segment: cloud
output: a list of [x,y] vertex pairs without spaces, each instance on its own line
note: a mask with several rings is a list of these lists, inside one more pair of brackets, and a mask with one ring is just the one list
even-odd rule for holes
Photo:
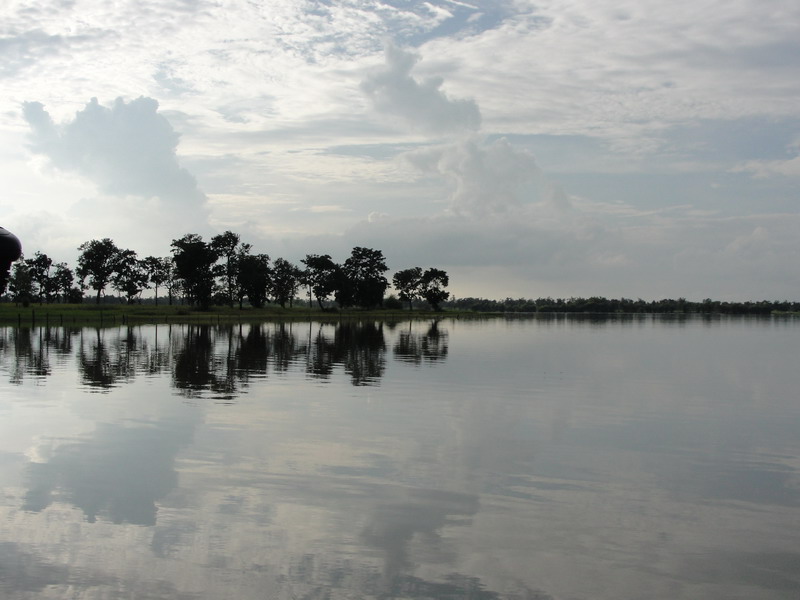
[[405,51],[390,43],[385,50],[385,65],[370,72],[361,84],[361,89],[371,100],[376,110],[382,113],[403,118],[408,124],[417,129],[434,133],[447,133],[479,130],[481,120],[480,110],[473,99],[450,99],[441,88],[443,81],[442,77],[432,77],[419,81],[411,76],[411,71],[419,59],[415,54]]
[[334,213],[351,212],[351,209],[345,207],[340,205],[329,205],[313,205],[306,207],[296,207],[291,209],[292,211],[316,213]]
[[403,158],[421,173],[440,176],[446,179],[450,185],[449,208],[455,214],[472,217],[506,213],[513,208],[539,201],[551,207],[567,208],[570,202],[560,187],[546,179],[531,153],[510,143],[505,137],[491,142],[478,136],[471,137],[446,145],[434,146],[404,153]]
[[205,203],[205,195],[200,191],[192,174],[180,166],[176,153],[179,137],[166,118],[158,113],[158,102],[150,98],[141,97],[128,103],[118,98],[110,108],[101,106],[95,97],[68,123],[57,126],[40,102],[26,102],[23,106],[23,114],[31,129],[32,150],[49,158],[53,165],[60,170],[77,173],[93,181],[102,193],[117,196],[157,197],[168,207],[187,209],[200,209]]
[[767,179],[775,175],[787,177],[800,177],[800,156],[787,160],[765,161],[748,161],[732,169],[733,172],[745,172],[750,173],[755,177],[761,179]]
[[459,296],[592,296],[657,298],[682,296],[698,300],[708,297],[736,300],[790,298],[797,294],[793,283],[800,275],[796,235],[800,220],[797,215],[765,215],[730,219],[692,217],[687,209],[673,214],[632,215],[622,220],[608,218],[606,206],[590,205],[544,218],[537,205],[526,205],[500,215],[488,215],[481,219],[462,218],[456,215],[442,215],[431,218],[389,218],[364,220],[345,233],[344,239],[351,244],[382,248],[392,271],[417,265],[443,267],[451,276],[450,291]]
[[453,94],[477,98],[484,121],[495,132],[567,134],[588,135],[613,141],[620,152],[649,154],[661,148],[659,132],[668,124],[690,122],[697,118],[736,119],[748,116],[793,117],[797,110],[789,98],[798,96],[798,79],[791,74],[799,48],[796,33],[800,13],[795,2],[776,2],[774,10],[764,11],[752,0],[733,5],[717,0],[710,0],[688,11],[681,3],[645,3],[628,0],[612,3],[580,0],[570,3],[548,0],[523,7],[495,26],[467,35],[432,40],[421,49],[435,65],[460,65],[447,82]]
[[63,37],[59,35],[50,35],[43,31],[36,29],[14,36],[0,37],[0,54],[4,59],[0,65],[0,78],[15,77],[38,62],[56,54],[66,45]]
[[[91,237],[109,235],[121,244],[150,253],[187,231],[199,231],[187,212],[218,228],[235,230],[270,254],[296,249],[295,260],[310,250],[345,256],[353,245],[375,245],[394,260],[414,252],[413,264],[436,264],[445,255],[451,263],[507,273],[507,286],[484,286],[485,293],[539,293],[534,281],[559,280],[555,293],[718,295],[745,286],[737,267],[772,276],[754,291],[786,289],[797,268],[786,251],[796,237],[766,219],[765,213],[794,214],[792,185],[800,170],[797,147],[786,153],[790,132],[796,132],[796,33],[800,4],[779,0],[767,12],[754,0],[734,4],[711,0],[693,13],[680,4],[562,2],[558,1],[474,3],[470,1],[295,3],[207,2],[147,4],[124,2],[110,12],[95,0],[37,4],[12,2],[5,12],[0,42],[4,95],[0,102],[6,212],[4,225],[24,236],[27,250],[41,249],[57,256]],[[767,239],[780,242],[772,271],[756,248]],[[30,132],[37,157],[32,160],[20,139]],[[83,104],[93,94],[123,102]],[[27,124],[18,117],[24,99],[39,100],[26,106]],[[557,173],[567,192],[546,177]],[[767,233],[749,240],[758,226]],[[728,217],[754,221],[736,225]]]

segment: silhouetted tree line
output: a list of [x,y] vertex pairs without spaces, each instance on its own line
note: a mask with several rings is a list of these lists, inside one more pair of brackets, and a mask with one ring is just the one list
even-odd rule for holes
[[469,297],[448,300],[442,306],[446,308],[479,312],[522,313],[579,313],[634,314],[638,313],[683,314],[734,314],[765,315],[774,312],[800,312],[800,302],[778,301],[765,301],[729,302],[706,299],[700,302],[690,301],[684,298],[647,301],[640,299],[635,300],[626,298],[610,299],[603,297],[556,299],[550,297],[533,299],[526,298],[497,300]]
[[[341,308],[354,307],[371,308],[383,305],[389,282],[384,274],[389,270],[381,250],[354,246],[350,256],[341,264],[334,262],[330,255],[307,254],[300,267],[281,257],[272,261],[267,254],[253,254],[251,245],[242,242],[238,234],[227,231],[206,241],[198,234],[187,234],[171,243],[172,255],[167,257],[148,256],[140,259],[135,251],[120,248],[109,238],[87,241],[78,248],[80,253],[75,271],[65,263],[56,263],[44,253],[36,252],[32,258],[23,258],[15,263],[8,285],[9,296],[17,303],[46,302],[78,303],[83,301],[84,292],[91,289],[96,303],[100,303],[109,286],[129,303],[141,302],[143,291],[153,288],[157,304],[161,289],[171,305],[178,298],[192,306],[207,310],[212,305],[244,306],[245,300],[256,309],[271,301],[283,307],[293,304],[301,288],[307,288],[309,306],[315,300],[322,310],[333,303]],[[393,303],[425,301],[436,310],[449,297],[447,273],[441,269],[413,267],[396,273],[393,280],[399,296]]]

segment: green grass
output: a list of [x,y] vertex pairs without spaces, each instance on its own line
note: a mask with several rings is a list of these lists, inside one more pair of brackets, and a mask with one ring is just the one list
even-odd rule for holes
[[425,310],[390,310],[386,309],[366,310],[355,309],[322,311],[305,307],[282,308],[276,305],[269,305],[261,309],[249,307],[242,308],[214,307],[206,311],[199,310],[183,305],[172,305],[76,304],[32,304],[26,307],[12,303],[0,303],[0,325],[104,325],[162,323],[203,323],[207,324],[289,320],[338,320],[352,318],[369,318],[392,319],[425,318],[441,316],[486,316],[463,311],[453,312],[437,312]]

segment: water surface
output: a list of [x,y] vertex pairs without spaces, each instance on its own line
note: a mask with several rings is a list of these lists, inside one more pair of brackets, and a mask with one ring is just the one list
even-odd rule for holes
[[374,599],[786,599],[800,595],[800,372],[797,361],[800,321],[779,319],[660,319],[647,316],[621,319],[535,319],[383,323],[373,322],[267,324],[218,327],[169,325],[102,329],[37,328],[0,330],[0,598]]

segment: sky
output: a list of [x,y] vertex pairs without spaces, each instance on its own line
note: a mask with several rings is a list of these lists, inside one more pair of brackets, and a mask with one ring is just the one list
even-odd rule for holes
[[794,0],[677,0],[669,4],[652,0],[328,1],[274,0],[4,0],[0,8],[0,225],[18,235],[28,256],[39,250],[57,261],[75,262],[81,242],[107,237],[141,255],[169,256],[171,241],[191,232],[209,237],[230,229],[260,252],[297,262],[308,253],[327,253],[341,263],[355,245],[382,249],[392,273],[413,266],[445,268],[454,296],[506,297],[585,296],[743,300],[800,300],[800,4]]

